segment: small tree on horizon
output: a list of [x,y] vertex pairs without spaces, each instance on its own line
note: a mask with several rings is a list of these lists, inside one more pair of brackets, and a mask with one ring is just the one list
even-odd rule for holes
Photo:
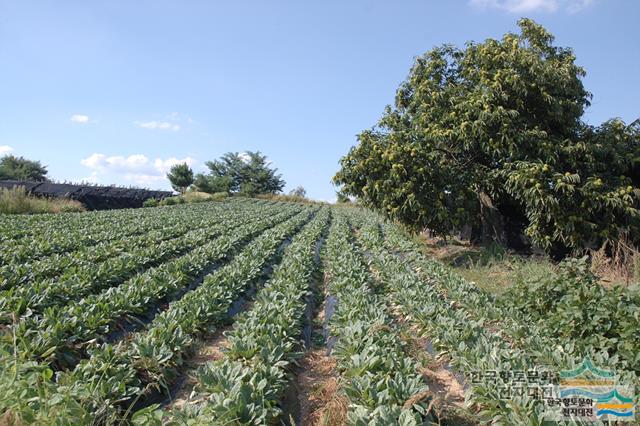
[[190,185],[194,183],[194,175],[192,169],[185,162],[180,164],[176,164],[172,166],[169,173],[167,173],[167,177],[171,184],[173,189],[183,194]]
[[42,182],[48,180],[47,176],[48,170],[38,161],[29,160],[22,157],[18,157],[11,155],[6,155],[0,159],[0,180],[14,180],[25,181]]
[[224,154],[219,160],[209,161],[204,164],[210,169],[210,174],[197,174],[195,186],[200,190],[206,192],[225,192],[249,195],[264,194],[274,194],[280,192],[286,183],[276,169],[270,168],[270,163],[264,154],[248,151],[243,153],[231,152]]
[[298,186],[289,192],[289,195],[292,196],[303,198],[306,198],[306,189],[302,186]]

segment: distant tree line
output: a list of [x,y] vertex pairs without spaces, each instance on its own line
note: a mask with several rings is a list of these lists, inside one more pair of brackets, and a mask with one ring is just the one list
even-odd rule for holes
[[[167,176],[175,190],[184,193],[191,185],[194,190],[209,193],[220,193],[239,194],[251,196],[263,194],[276,194],[284,188],[285,182],[275,168],[271,168],[266,156],[259,152],[231,152],[224,154],[220,159],[206,162],[207,172],[194,175],[192,169],[186,164],[178,164],[173,166]],[[298,187],[295,191],[301,192]]]
[[18,157],[11,155],[6,155],[0,159],[0,180],[12,180],[21,181],[42,182],[48,180],[47,176],[48,170],[38,161],[34,161],[26,159],[23,157]]
[[[274,194],[281,192],[285,185],[285,181],[262,153],[249,151],[244,153],[232,152],[224,154],[220,159],[206,162],[208,173],[201,173],[195,174],[188,164],[184,163],[174,164],[166,175],[173,189],[183,195],[190,187],[194,190],[212,194],[216,193],[237,194],[250,196]],[[47,169],[40,162],[10,155],[6,155],[0,159],[0,181],[5,180],[33,182],[48,182]],[[300,198],[306,198],[306,190],[300,186],[291,191],[289,195]]]

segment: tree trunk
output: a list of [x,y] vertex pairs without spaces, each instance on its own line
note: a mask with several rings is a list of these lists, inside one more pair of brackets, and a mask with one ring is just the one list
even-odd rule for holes
[[507,246],[507,241],[503,216],[495,206],[490,196],[484,192],[480,192],[478,195],[480,206],[481,232],[481,244],[486,245],[495,242],[503,246]]

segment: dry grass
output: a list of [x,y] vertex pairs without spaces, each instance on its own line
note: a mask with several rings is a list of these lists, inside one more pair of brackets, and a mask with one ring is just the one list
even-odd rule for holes
[[627,236],[623,236],[620,240],[613,242],[607,242],[599,250],[590,250],[588,254],[591,256],[591,271],[598,276],[603,284],[608,286],[619,285],[623,285],[628,286],[632,284],[640,282],[640,250],[634,247]]
[[336,368],[336,359],[326,354],[326,348],[316,348],[307,351],[299,362],[299,371],[296,376],[295,385],[299,407],[299,417],[302,425],[345,425],[348,408],[348,401],[341,391]]
[[332,426],[345,425],[347,417],[349,403],[347,397],[343,394],[339,392],[336,384],[336,388],[333,392],[331,399],[317,412],[317,417],[314,415],[309,424],[327,426]]
[[[423,252],[453,267],[462,277],[486,291],[496,294],[501,294],[513,284],[521,282],[532,282],[552,276],[557,272],[556,265],[548,258],[540,255],[524,256],[512,253],[498,246],[481,247],[454,238],[446,240],[419,235],[418,239],[423,248]],[[574,253],[578,257],[588,254],[591,260],[591,269],[603,285],[608,287],[618,285],[629,286],[640,282],[640,250],[631,243],[629,237],[624,237],[617,241],[605,243],[600,249]]]
[[60,198],[56,199],[32,197],[26,191],[24,187],[15,187],[11,189],[0,188],[0,213],[9,214],[25,214],[48,213],[80,212],[86,210],[82,203],[74,200]]
[[430,412],[433,406],[435,399],[434,393],[428,390],[424,390],[426,391],[419,392],[415,394],[406,401],[403,406],[403,409],[408,410],[412,408],[415,405],[426,399],[431,398],[431,401],[426,411]]
[[418,238],[423,247],[423,252],[451,266],[464,278],[486,291],[496,294],[501,294],[514,284],[518,282],[535,280],[555,274],[556,266],[548,259],[541,256],[524,256],[512,253],[497,245],[492,245],[485,247],[475,246],[466,241],[459,240],[454,238],[445,240],[440,238],[430,238],[422,235]]

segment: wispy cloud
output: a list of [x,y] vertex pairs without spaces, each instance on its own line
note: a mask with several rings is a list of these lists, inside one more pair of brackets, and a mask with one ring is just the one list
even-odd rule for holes
[[93,183],[93,184],[101,182],[100,181],[99,174],[97,171],[93,171],[89,176],[82,178],[80,178],[80,182],[89,183]]
[[126,156],[109,156],[99,153],[95,153],[90,156],[81,160],[81,164],[88,168],[92,171],[91,176],[84,180],[95,182],[99,181],[109,183],[107,180],[118,181],[123,180],[138,185],[148,186],[151,185],[158,185],[167,186],[166,174],[173,165],[180,163],[186,163],[192,167],[196,162],[193,158],[187,157],[180,159],[173,157],[151,159],[145,155],[141,154],[137,154]]
[[10,146],[6,145],[0,145],[0,156],[3,156],[12,152],[13,150],[14,149]]
[[80,114],[75,114],[71,116],[70,120],[75,123],[84,124],[89,123],[90,121],[90,119],[88,115]]
[[142,128],[150,130],[169,130],[176,131],[180,130],[180,125],[178,124],[165,121],[149,121],[143,122],[139,121],[135,121],[134,124]]
[[480,8],[487,8],[503,10],[512,13],[544,12],[551,13],[562,10],[571,13],[577,12],[593,4],[595,0],[470,0],[469,2],[472,6]]
[[193,124],[199,124],[188,115],[177,112],[172,112],[165,115],[161,118],[147,121],[139,120],[134,121],[134,125],[144,129],[153,130],[178,131],[184,128],[189,128]]

